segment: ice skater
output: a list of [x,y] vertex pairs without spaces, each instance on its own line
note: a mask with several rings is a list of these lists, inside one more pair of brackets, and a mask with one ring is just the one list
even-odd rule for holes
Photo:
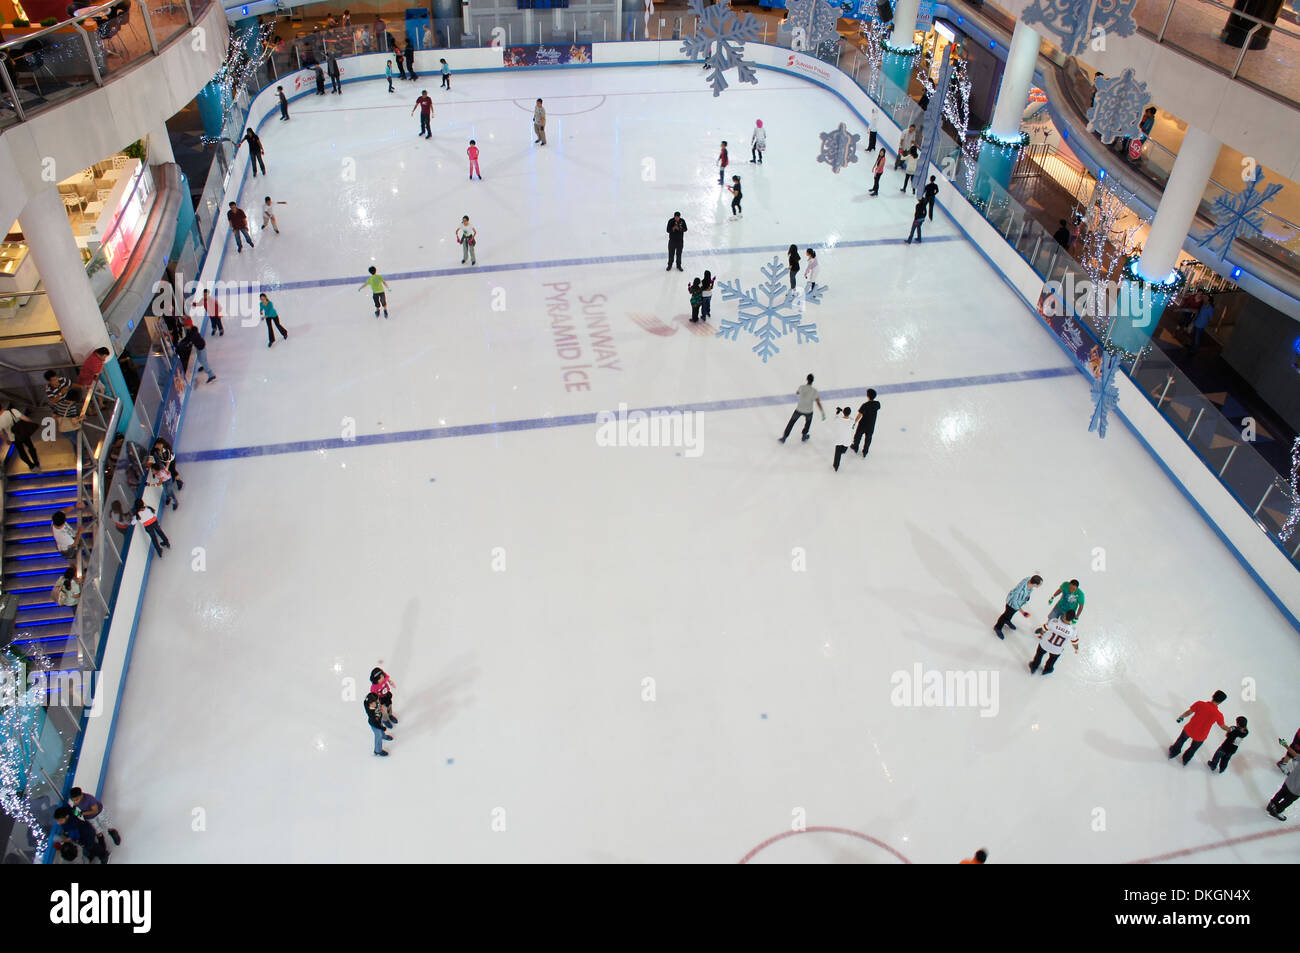
[[1024,608],[1032,596],[1032,592],[1041,585],[1043,580],[1040,575],[1035,574],[1021,580],[1013,590],[1007,596],[1003,612],[994,625],[993,630],[999,639],[1005,639],[1005,635],[1002,630],[1004,626],[1017,629],[1012,620],[1017,611],[1027,618],[1030,613]]
[[278,223],[272,207],[276,204],[287,204],[285,201],[273,202],[270,196],[265,196],[262,211],[262,218],[261,227],[264,231],[269,224],[273,229],[276,234],[279,234]]
[[119,831],[111,825],[101,802],[94,797],[86,793],[79,787],[73,787],[69,793],[69,803],[72,809],[83,819],[89,823],[100,837],[110,837],[115,845],[121,845],[121,837]]
[[319,63],[315,63],[312,67],[314,74],[316,86],[316,95],[325,95],[325,75]]
[[691,310],[691,323],[697,323],[702,305],[703,297],[701,289],[701,279],[697,277],[692,280],[688,286],[689,298]]
[[533,116],[533,126],[535,138],[535,144],[539,144],[543,146],[547,144],[546,135],[546,112],[544,108],[542,98],[537,98]]
[[179,490],[183,490],[184,484],[175,462],[175,453],[171,444],[164,438],[160,436],[154,442],[150,455],[169,469]]
[[[1049,620],[1060,617],[1066,610],[1073,610],[1076,619],[1080,618],[1083,610],[1086,599],[1077,579],[1072,579],[1067,582],[1063,582],[1053,594],[1048,598],[1048,605],[1052,607],[1056,603],[1049,614]],[[1041,628],[1035,632],[1042,632]]]
[[363,703],[369,725],[372,731],[374,740],[374,755],[388,757],[389,753],[383,746],[384,740],[393,740],[392,736],[386,732],[383,712],[377,695],[372,692],[367,694]]
[[201,294],[201,298],[194,303],[208,318],[210,325],[210,333],[215,336],[224,336],[224,328],[223,319],[218,300],[215,295],[210,295],[208,289],[204,288]]
[[762,164],[764,151],[766,146],[766,132],[763,126],[763,121],[760,119],[756,121],[755,128],[751,137],[751,164]]
[[370,289],[375,310],[375,317],[379,318],[381,308],[386,320],[388,317],[386,294],[390,289],[383,277],[378,274],[375,265],[368,268],[369,277],[364,280],[358,290]]
[[433,103],[426,90],[422,90],[411,112],[415,113],[416,109],[420,109],[420,130],[419,135],[425,138],[432,138],[431,133],[430,121],[433,116]]
[[[908,152],[904,160],[904,167],[905,177],[903,187],[899,190],[905,192],[910,184],[912,184],[916,173],[918,161],[918,154],[916,148],[912,147]],[[915,187],[913,184],[913,191],[915,195]]]
[[732,185],[727,188],[732,194],[732,199],[730,204],[732,217],[741,217],[741,204],[742,196],[741,181],[739,175],[732,175]]
[[851,416],[851,407],[836,407],[835,412],[835,417],[833,437],[835,444],[833,462],[833,471],[838,472],[842,456],[849,448],[852,442],[854,428]]
[[796,289],[796,284],[797,276],[801,268],[799,250],[797,245],[791,244],[788,250],[788,261],[790,288],[792,291]]
[[1035,674],[1041,661],[1046,657],[1046,663],[1043,667],[1042,675],[1048,675],[1054,671],[1054,667],[1062,652],[1066,640],[1070,641],[1077,656],[1079,649],[1079,642],[1076,634],[1075,617],[1073,611],[1066,611],[1062,617],[1049,621],[1038,637],[1040,641],[1033,659],[1029,664],[1030,673]]
[[1235,720],[1234,727],[1228,729],[1226,737],[1207,764],[1212,772],[1217,768],[1220,774],[1225,772],[1230,760],[1237,750],[1238,742],[1249,734],[1247,727],[1248,721],[1245,716],[1238,716]]
[[806,283],[806,292],[810,294],[815,291],[817,277],[819,270],[819,263],[814,249],[808,248],[805,253],[806,257],[804,265],[804,275]]
[[231,228],[234,233],[237,246],[237,253],[242,253],[241,235],[251,249],[255,247],[249,232],[246,213],[237,206],[236,202],[230,201],[228,207],[227,217]]
[[719,170],[718,183],[721,187],[724,183],[724,177],[729,164],[728,145],[727,141],[723,140],[721,144],[719,156],[717,161]]
[[457,241],[463,247],[462,264],[470,263],[473,267],[477,265],[475,252],[476,238],[476,228],[471,225],[469,215],[464,215],[455,233]]
[[450,68],[445,58],[440,59],[441,84],[441,88],[450,91]]
[[268,338],[268,349],[274,345],[274,330],[278,329],[283,340],[287,340],[288,334],[280,322],[277,311],[266,293],[261,293],[259,297],[259,310],[266,323]]
[[67,842],[74,843],[81,848],[89,863],[97,859],[102,863],[107,863],[110,854],[104,841],[96,832],[93,826],[67,806],[61,806],[55,809],[53,817],[60,827],[56,835],[56,848]]
[[280,121],[287,121],[290,117],[288,109],[288,102],[283,90],[283,86],[277,86],[277,95],[280,112]]
[[1277,820],[1285,822],[1287,818],[1282,812],[1300,797],[1300,771],[1292,771],[1267,805],[1266,812]]
[[874,178],[872,188],[868,194],[872,196],[878,196],[880,180],[885,169],[886,161],[886,150],[882,147],[878,153],[877,157],[872,170]]
[[911,124],[901,135],[894,165],[894,169],[896,170],[903,166],[907,153],[916,143],[916,129],[915,124]]
[[877,129],[877,118],[878,110],[873,108],[871,111],[870,119],[868,125],[868,143],[866,149],[866,153],[872,153],[876,151]]
[[783,435],[779,438],[779,442],[785,443],[799,417],[803,417],[804,421],[801,440],[806,442],[809,438],[814,404],[821,413],[823,422],[827,418],[820,400],[818,391],[813,387],[814,377],[811,373],[807,375],[805,384],[799,386],[796,392],[798,399],[797,405],[788,422]]
[[400,722],[393,712],[393,692],[395,684],[389,675],[381,668],[376,666],[370,671],[370,691],[376,695],[382,713],[384,717],[385,727],[390,728]]
[[676,211],[668,222],[666,229],[668,237],[668,264],[665,271],[673,269],[675,257],[677,271],[682,271],[681,258],[684,245],[684,235],[688,229],[686,221],[682,217],[680,211]]
[[178,509],[179,502],[173,475],[160,461],[150,458],[148,465],[149,472],[146,476],[146,486],[151,487],[156,487],[160,489],[159,506],[164,509],[170,501],[173,511]]
[[386,61],[385,71],[385,75],[387,83],[387,91],[390,93],[394,92],[393,79],[393,61],[390,59]]
[[208,374],[207,382],[212,382],[216,380],[216,376],[212,370],[206,352],[206,341],[195,326],[192,319],[186,317],[183,322],[183,331],[181,341],[177,347],[178,354],[182,359],[183,366],[188,364],[189,354],[194,353],[196,371],[203,370]]
[[927,204],[924,198],[917,201],[914,209],[913,218],[909,234],[905,243],[910,245],[914,234],[918,244],[922,242],[922,226],[926,218]]
[[467,150],[467,154],[469,161],[469,178],[472,181],[476,175],[481,182],[482,178],[479,166],[479,150],[474,139],[471,139]]
[[327,53],[327,71],[330,81],[332,94],[341,94],[341,71],[334,52]]
[[1285,741],[1281,738],[1278,739],[1279,744],[1283,745],[1285,752],[1283,757],[1275,765],[1284,773],[1288,772],[1293,761],[1300,756],[1300,730],[1297,731],[1290,745],[1287,745]]
[[711,314],[711,300],[716,278],[709,270],[705,270],[701,283],[701,293],[702,297],[701,308],[701,320],[707,322]]
[[876,391],[869,387],[866,392],[867,401],[860,406],[856,420],[856,429],[852,446],[852,450],[856,453],[861,443],[861,454],[865,459],[869,450],[876,425],[877,415],[881,407],[880,403],[876,399]]
[[1168,750],[1168,758],[1172,759],[1178,756],[1186,742],[1190,739],[1192,743],[1182,758],[1182,762],[1185,767],[1192,759],[1195,753],[1208,737],[1212,726],[1215,724],[1227,731],[1224,718],[1218,706],[1228,697],[1222,690],[1214,692],[1211,702],[1199,701],[1192,703],[1187,710],[1178,717],[1177,723],[1181,723],[1191,715],[1191,719]]
[[414,46],[410,37],[408,37],[404,49],[404,54],[407,76],[407,80],[414,81],[419,78],[416,72],[414,62]]
[[934,209],[939,187],[936,180],[936,176],[930,175],[928,184],[924,188],[923,192],[924,198],[927,204],[928,220],[932,223],[934,216]]
[[151,541],[158,556],[162,557],[164,547],[170,549],[170,543],[162,529],[157,517],[157,512],[152,508],[146,505],[142,499],[137,498],[133,505],[135,515],[132,520],[132,525],[140,525],[144,527]]

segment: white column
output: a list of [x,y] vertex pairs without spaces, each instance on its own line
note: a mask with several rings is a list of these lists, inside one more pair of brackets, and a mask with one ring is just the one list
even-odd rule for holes
[[891,44],[896,47],[907,47],[912,45],[919,9],[919,0],[898,0],[894,13],[894,23]]
[[19,219],[29,249],[65,341],[74,361],[79,362],[99,346],[112,347],[99,306],[73,235],[66,211],[56,188],[49,188],[30,199]]
[[1005,140],[1019,135],[1041,43],[1040,35],[1022,21],[1018,20],[1015,25],[992,119],[990,125],[992,134]]
[[1190,124],[1164,189],[1141,256],[1134,269],[1143,277],[1152,281],[1163,281],[1172,273],[1200,203],[1222,145],[1217,139]]
[[167,129],[165,123],[161,123],[149,133],[148,150],[148,158],[150,166],[176,162]]

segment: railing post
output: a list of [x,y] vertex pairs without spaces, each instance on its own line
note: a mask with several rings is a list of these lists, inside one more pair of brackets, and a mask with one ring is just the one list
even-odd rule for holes
[[1170,0],[1164,19],[1156,39],[1156,43],[1162,43],[1168,24],[1173,12],[1175,4],[1178,0]]
[[1166,382],[1157,401],[1156,406],[1157,410],[1161,407],[1169,389],[1172,385],[1174,379],[1171,373],[1167,378]]
[[1276,484],[1271,482],[1266,489],[1258,504],[1254,509],[1251,515],[1257,515],[1274,488]]
[[1236,450],[1238,445],[1234,444],[1231,448],[1223,466],[1221,468],[1218,474],[1219,478],[1222,478]]
[[146,0],[137,0],[137,2],[152,52],[157,56],[158,50],[158,46],[156,37],[150,17]]
[[0,78],[3,78],[4,85],[13,104],[16,115],[20,121],[25,121],[25,114],[23,110],[16,90],[9,75],[7,68],[4,64],[3,60],[0,60]]
[[93,78],[97,86],[102,86],[104,82],[95,57],[95,50],[89,39],[89,33],[81,23],[77,23],[75,28],[81,37]]
[[195,19],[190,0],[182,0],[186,12],[187,22],[191,25],[195,25]]
[[1243,41],[1241,49],[1230,75],[1230,79],[1235,79],[1238,75],[1241,65],[1248,50],[1255,34],[1263,25],[1257,22],[1252,27]]
[[1193,424],[1186,437],[1187,441],[1191,443],[1192,437],[1204,414],[1204,408],[1202,407],[1198,412],[1196,419]]

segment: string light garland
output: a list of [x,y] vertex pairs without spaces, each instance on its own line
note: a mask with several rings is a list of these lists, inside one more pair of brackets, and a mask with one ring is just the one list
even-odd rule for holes
[[27,828],[31,836],[36,857],[43,855],[48,843],[48,832],[33,810],[33,793],[37,786],[32,777],[38,748],[42,692],[47,678],[29,678],[28,665],[48,674],[49,664],[47,659],[23,660],[3,651],[0,655],[0,810],[11,819]]
[[[958,148],[966,160],[966,183],[968,193],[973,185],[979,153],[979,140],[969,136],[970,104],[972,81],[969,75],[967,60],[961,53],[960,47],[954,46],[951,52],[951,74],[943,105],[942,115],[957,131],[959,138]],[[916,77],[924,88],[927,99],[936,96],[936,87],[929,75],[928,62],[918,64]],[[918,173],[922,169],[918,163]]]
[[1186,275],[1179,271],[1174,271],[1172,276],[1164,281],[1156,281],[1145,278],[1136,271],[1137,256],[1132,256],[1123,266],[1121,273],[1122,277],[1137,284],[1145,292],[1149,292],[1156,295],[1171,296],[1176,295],[1186,283]]
[[865,50],[871,69],[867,92],[873,97],[878,97],[883,59],[887,38],[890,33],[890,27],[879,20],[874,19],[864,23],[861,30],[865,43]]
[[1300,435],[1293,444],[1291,455],[1291,471],[1290,475],[1291,495],[1291,510],[1279,533],[1279,539],[1284,542],[1290,539],[1300,521]]
[[921,46],[915,43],[903,46],[895,46],[887,40],[882,39],[881,44],[882,50],[887,53],[905,57],[917,56],[921,51]]
[[983,144],[990,146],[1004,153],[1013,153],[1027,146],[1031,140],[1028,132],[1021,132],[1017,135],[1010,137],[1003,137],[993,133],[990,126],[981,131],[978,136],[978,140]]

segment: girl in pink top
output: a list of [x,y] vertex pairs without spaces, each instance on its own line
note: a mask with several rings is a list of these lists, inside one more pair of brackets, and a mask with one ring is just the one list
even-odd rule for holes
[[386,728],[399,723],[392,710],[392,693],[395,685],[389,676],[380,667],[374,667],[370,674],[370,692],[378,696]]
[[482,178],[478,163],[479,151],[475,140],[471,139],[467,152],[469,159],[469,164],[470,180],[474,180],[476,173],[480,181]]
[[883,173],[886,162],[886,150],[882,148],[879,150],[877,158],[873,168],[874,180],[872,189],[869,194],[878,196],[880,179]]

